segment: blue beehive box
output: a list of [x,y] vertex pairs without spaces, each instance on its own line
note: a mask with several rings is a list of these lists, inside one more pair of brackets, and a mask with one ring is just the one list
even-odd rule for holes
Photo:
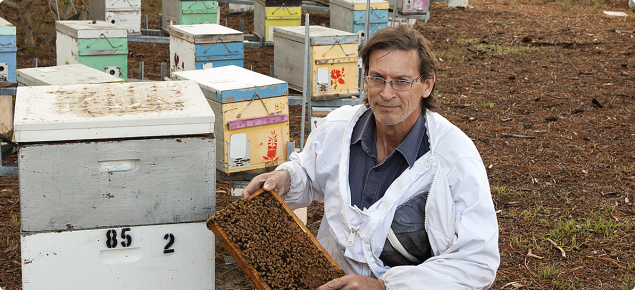
[[[330,16],[330,24],[331,28],[341,30],[358,34],[361,38],[365,29],[367,4],[367,0],[331,0],[329,4]],[[387,26],[388,20],[388,16],[389,2],[384,0],[370,0],[369,29],[369,33],[371,36],[379,29]]]
[[243,67],[244,55],[244,33],[218,24],[195,24],[191,25],[172,25],[169,30],[170,34],[170,62],[171,72],[197,70],[232,65]]
[[13,82],[17,81],[16,76],[16,54],[17,50],[16,43],[16,29],[14,25],[2,18],[0,18],[0,81],[8,81]]

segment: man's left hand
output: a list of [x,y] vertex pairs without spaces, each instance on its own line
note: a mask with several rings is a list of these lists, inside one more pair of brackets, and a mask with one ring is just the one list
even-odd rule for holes
[[332,290],[336,289],[351,290],[356,290],[360,289],[367,290],[385,290],[385,287],[383,281],[366,276],[353,274],[350,274],[343,277],[332,280],[318,288],[317,290]]

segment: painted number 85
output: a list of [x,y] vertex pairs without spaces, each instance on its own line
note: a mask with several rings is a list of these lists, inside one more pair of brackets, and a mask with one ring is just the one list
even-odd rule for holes
[[[117,231],[113,229],[107,231],[106,236],[107,238],[106,242],[106,246],[109,248],[116,248],[118,245],[117,235]],[[121,229],[121,234],[120,236],[123,241],[121,241],[121,246],[124,247],[130,247],[132,242],[132,237],[126,233],[132,229],[129,228],[125,228]]]

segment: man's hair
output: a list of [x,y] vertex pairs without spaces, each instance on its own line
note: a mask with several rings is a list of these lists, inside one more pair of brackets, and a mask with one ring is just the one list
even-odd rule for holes
[[[435,76],[438,66],[438,62],[434,54],[430,48],[430,43],[420,32],[407,26],[400,25],[396,27],[385,27],[375,32],[364,46],[360,49],[359,54],[362,59],[365,74],[367,74],[369,67],[369,59],[372,52],[378,50],[401,50],[405,51],[416,50],[418,54],[419,64],[419,75],[424,75],[419,81]],[[421,100],[422,110],[427,109],[436,109],[438,106],[434,94],[436,82],[428,97]],[[368,106],[368,96],[366,95],[362,100],[364,104]]]

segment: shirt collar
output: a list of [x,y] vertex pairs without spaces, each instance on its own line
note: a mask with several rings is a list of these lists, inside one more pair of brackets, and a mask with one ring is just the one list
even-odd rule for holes
[[[408,164],[411,168],[418,157],[423,138],[426,137],[425,118],[425,110],[422,111],[412,129],[396,150],[398,152],[405,158]],[[351,145],[361,142],[363,150],[371,157],[376,158],[376,146],[373,134],[373,130],[375,126],[375,117],[371,110],[369,109],[361,116],[354,127],[351,140]]]

